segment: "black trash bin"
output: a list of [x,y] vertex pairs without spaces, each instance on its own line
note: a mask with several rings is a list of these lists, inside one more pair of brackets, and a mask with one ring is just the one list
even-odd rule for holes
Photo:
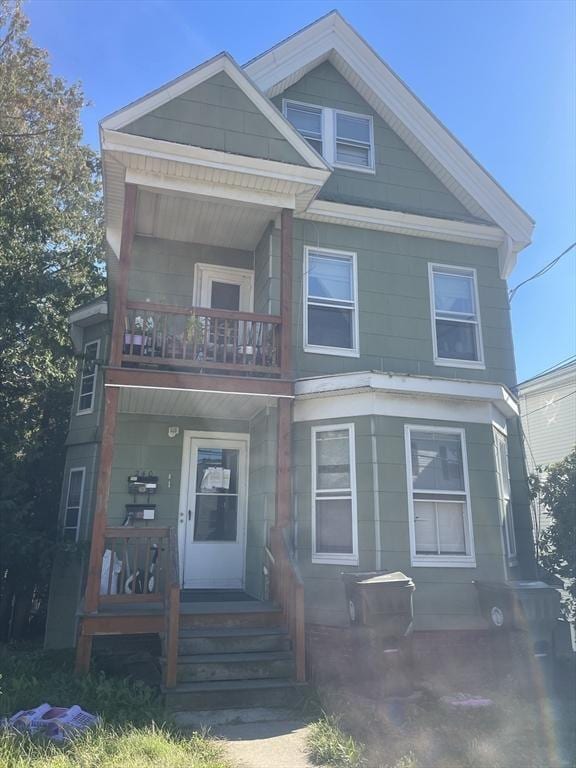
[[368,627],[378,628],[378,635],[382,638],[403,638],[411,631],[413,616],[412,594],[415,588],[413,581],[401,572],[386,573],[378,572],[368,573],[342,573],[351,623]]

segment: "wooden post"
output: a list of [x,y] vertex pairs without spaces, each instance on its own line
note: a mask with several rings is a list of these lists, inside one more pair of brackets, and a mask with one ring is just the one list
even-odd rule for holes
[[280,346],[282,378],[292,378],[292,279],[293,251],[293,215],[291,209],[282,209],[281,216],[280,279],[280,305],[281,327],[281,342]]
[[[104,387],[103,421],[98,473],[96,485],[96,500],[93,523],[90,555],[85,596],[85,613],[93,613],[97,611],[99,598],[101,567],[104,545],[104,538],[107,520],[107,510],[110,487],[114,443],[119,397],[119,388]],[[134,237],[137,191],[137,186],[127,184],[125,188],[125,196],[119,266],[119,279],[116,287],[110,356],[109,361],[111,365],[119,366],[121,362],[123,339],[124,318],[127,300],[129,271],[131,260],[132,245]],[[84,633],[84,628],[81,620],[76,659],[76,668],[79,673],[88,671],[93,637]]]
[[276,524],[279,528],[289,526],[291,518],[291,428],[292,424],[291,401],[286,398],[279,398],[277,412],[277,469],[276,492]]

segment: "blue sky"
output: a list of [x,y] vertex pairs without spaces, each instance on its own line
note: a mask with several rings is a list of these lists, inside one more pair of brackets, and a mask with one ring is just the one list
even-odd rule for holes
[[[412,0],[370,2],[276,1],[191,2],[186,0],[29,0],[26,6],[35,42],[50,51],[53,71],[71,81],[81,81],[91,105],[83,114],[86,141],[97,146],[97,120],[225,49],[241,64],[336,7],[537,222],[533,244],[520,255],[518,265],[509,282],[511,287],[532,274],[576,240],[576,3],[559,0],[482,0],[426,1]],[[519,381],[576,353],[576,254],[574,250],[545,276],[520,289],[511,306]]]

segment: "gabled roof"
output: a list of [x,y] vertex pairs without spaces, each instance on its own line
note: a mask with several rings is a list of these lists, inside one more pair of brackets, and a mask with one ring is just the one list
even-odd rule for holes
[[310,167],[325,170],[331,169],[323,159],[300,135],[284,117],[281,113],[258,88],[227,52],[222,52],[213,58],[108,116],[101,121],[101,129],[105,130],[120,131],[129,124],[189,90],[222,72],[226,73]]
[[437,118],[428,109],[337,11],[334,10],[246,64],[243,69],[269,98],[282,92],[324,61],[329,60],[342,75],[393,129],[473,215],[491,220],[506,233],[506,243],[502,257],[504,272],[509,273],[514,265],[516,254],[530,242],[534,223],[530,216],[516,203]]

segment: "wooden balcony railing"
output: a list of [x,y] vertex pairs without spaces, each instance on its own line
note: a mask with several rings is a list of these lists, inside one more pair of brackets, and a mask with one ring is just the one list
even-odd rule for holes
[[202,308],[185,308],[141,302],[129,302],[127,306],[123,344],[123,362],[145,365],[180,367],[222,372],[244,371],[280,375],[280,338],[281,326],[279,317],[267,315]]
[[304,586],[302,579],[293,560],[290,555],[286,540],[286,528],[274,527],[270,531],[270,548],[268,555],[271,561],[271,588],[272,598],[281,606],[285,623],[288,629],[292,643],[295,659],[297,681],[303,682],[306,678],[305,639],[305,619]]
[[176,682],[180,597],[178,547],[175,528],[145,528],[117,527],[105,529],[104,550],[100,579],[99,612],[116,604],[127,606],[140,606],[143,614],[161,611],[164,615],[165,653],[164,680],[166,687],[173,687]]

